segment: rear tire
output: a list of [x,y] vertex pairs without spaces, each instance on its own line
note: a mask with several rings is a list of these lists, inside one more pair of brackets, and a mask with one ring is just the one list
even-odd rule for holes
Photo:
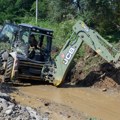
[[11,76],[12,72],[13,64],[14,61],[12,57],[8,57],[8,58],[5,71],[4,76],[4,82],[6,82],[10,81]]

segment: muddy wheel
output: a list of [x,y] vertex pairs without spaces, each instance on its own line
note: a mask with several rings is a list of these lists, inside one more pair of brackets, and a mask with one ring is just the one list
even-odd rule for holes
[[7,61],[6,67],[4,75],[4,82],[8,82],[10,80],[13,66],[13,63],[14,61],[12,57],[9,57]]
[[3,75],[5,71],[4,68],[4,64],[2,55],[4,54],[5,50],[1,50],[3,51],[0,51],[0,75]]

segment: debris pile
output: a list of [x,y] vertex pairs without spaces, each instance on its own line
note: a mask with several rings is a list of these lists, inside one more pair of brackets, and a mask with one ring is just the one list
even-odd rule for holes
[[8,94],[4,93],[1,93],[0,91],[0,120],[43,120],[41,116],[33,109],[29,107],[25,107],[20,105],[21,104],[17,104],[15,100],[11,98]]

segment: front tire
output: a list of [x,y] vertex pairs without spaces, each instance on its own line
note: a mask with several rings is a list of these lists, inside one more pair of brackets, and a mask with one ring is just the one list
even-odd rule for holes
[[4,76],[4,82],[6,82],[10,81],[12,72],[14,59],[12,57],[8,57],[8,58],[5,71]]
[[3,55],[5,52],[5,50],[1,50],[3,51],[0,51],[0,75],[3,75],[5,71],[4,64],[5,66],[5,62],[3,62]]

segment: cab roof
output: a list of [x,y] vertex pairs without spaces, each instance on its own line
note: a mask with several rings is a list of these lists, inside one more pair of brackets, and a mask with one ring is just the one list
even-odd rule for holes
[[21,23],[23,24],[19,24],[19,26],[24,27],[30,28],[31,31],[34,32],[40,33],[52,36],[53,34],[53,30],[43,28],[35,26],[33,26],[29,24]]

